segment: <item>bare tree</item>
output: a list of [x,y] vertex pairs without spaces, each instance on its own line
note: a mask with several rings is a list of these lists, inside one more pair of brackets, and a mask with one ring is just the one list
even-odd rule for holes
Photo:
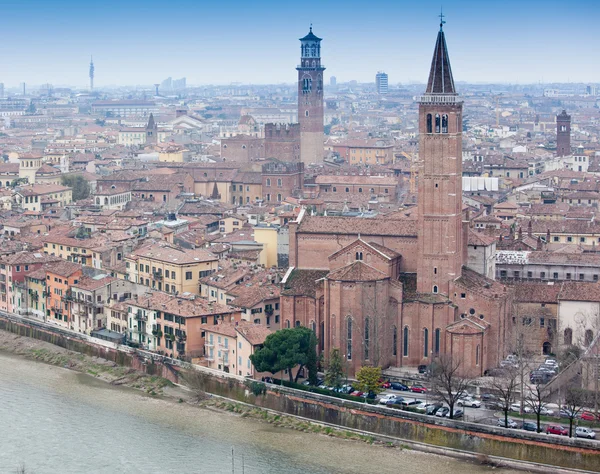
[[504,414],[505,426],[508,426],[508,414],[515,397],[518,392],[521,380],[519,367],[512,366],[504,368],[499,376],[495,376],[492,382],[491,386],[496,393],[499,405]]
[[579,388],[573,388],[568,388],[565,397],[564,404],[564,408],[567,414],[569,421],[569,437],[572,437],[573,425],[574,421],[583,410],[588,403],[589,399],[588,392]]
[[550,392],[545,388],[547,387],[537,384],[532,387],[530,387],[525,398],[525,402],[532,410],[536,414],[537,426],[537,433],[541,432],[541,419],[540,421],[541,412],[545,409],[550,397]]
[[193,400],[197,403],[210,397],[206,392],[206,388],[209,377],[205,373],[194,370],[188,370],[186,371],[182,371],[181,374],[183,381],[193,393]]
[[470,382],[469,378],[464,376],[462,369],[462,360],[448,355],[440,355],[435,362],[431,364],[431,375],[432,391],[433,397],[440,401],[445,402],[449,407],[450,413],[449,413],[451,419],[454,415],[454,407],[458,400],[464,397]]

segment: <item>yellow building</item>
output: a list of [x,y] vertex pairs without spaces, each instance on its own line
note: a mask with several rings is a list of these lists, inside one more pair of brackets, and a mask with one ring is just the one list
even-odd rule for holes
[[238,230],[242,229],[247,220],[246,216],[232,215],[227,215],[219,220],[219,232],[228,234]]
[[35,184],[36,180],[36,174],[37,170],[41,168],[43,164],[43,156],[38,154],[33,154],[27,153],[19,156],[19,178],[26,179],[29,184]]
[[347,162],[351,164],[391,164],[394,158],[393,145],[387,141],[375,139],[366,139],[364,140],[356,139],[336,144],[332,144],[331,148],[336,152]]
[[254,240],[258,243],[262,244],[262,250],[260,256],[260,264],[265,266],[266,269],[278,265],[278,234],[279,226],[274,226],[261,224],[254,227]]
[[126,265],[127,279],[134,282],[142,284],[157,290],[180,294],[188,292],[195,294],[199,294],[199,280],[218,270],[218,257],[204,249],[183,249],[161,242],[136,249],[133,253],[125,258]]
[[[144,127],[130,127],[119,130],[118,135],[118,144],[125,146],[143,146],[147,144],[147,129]],[[157,140],[160,142],[164,141],[169,134],[169,132],[159,130],[157,133]]]
[[155,146],[157,147],[159,154],[159,162],[175,162],[180,163],[184,162],[184,158],[188,152],[185,148],[179,145],[172,143],[161,143]]
[[28,211],[39,212],[51,207],[63,207],[72,202],[72,192],[71,188],[59,185],[51,184],[37,184],[35,185],[23,186],[17,191],[15,191],[15,200],[22,208]]

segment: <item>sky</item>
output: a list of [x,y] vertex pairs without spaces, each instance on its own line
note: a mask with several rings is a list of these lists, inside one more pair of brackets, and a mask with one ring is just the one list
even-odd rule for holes
[[[373,82],[377,70],[388,72],[390,84],[426,81],[439,24],[440,5],[436,2],[331,0],[291,1],[124,0],[85,1],[49,0],[0,0],[0,82],[11,88],[20,83],[87,86],[90,55],[94,58],[96,87],[115,85],[145,85],[160,82],[169,76],[174,78],[186,77],[188,85],[243,83],[248,84],[295,83],[300,52],[299,38],[306,34],[311,23],[315,34],[323,39],[321,52],[327,78],[334,75],[338,81]],[[446,37],[455,80],[476,83],[600,82],[600,43],[597,38],[600,0],[507,0],[497,1],[447,0],[443,6]]]

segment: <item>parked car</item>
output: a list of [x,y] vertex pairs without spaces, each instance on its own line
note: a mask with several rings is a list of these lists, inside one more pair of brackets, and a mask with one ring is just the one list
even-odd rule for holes
[[596,421],[600,420],[600,418],[597,418],[595,414],[591,412],[587,411],[584,411],[580,413],[579,418],[585,421]]
[[537,430],[537,424],[533,422],[524,422],[522,425],[522,429],[528,431],[536,432]]
[[419,365],[418,368],[418,373],[421,374],[425,374],[427,371],[428,366],[426,365]]
[[497,420],[497,426],[509,428],[517,428],[517,426],[518,426],[516,422],[510,418],[507,419],[505,425],[505,419],[502,417]]
[[558,367],[559,364],[558,363],[555,359],[550,359],[550,358],[545,360],[544,365],[546,365],[554,367]]
[[493,400],[487,403],[486,404],[486,408],[490,410],[504,410],[504,404],[499,401],[493,401]]
[[404,407],[409,407],[413,408],[417,406],[421,403],[421,401],[416,399],[411,400],[401,399],[403,400],[399,403]]
[[385,389],[389,389],[391,384],[389,380],[386,380],[380,379],[380,382],[379,380],[381,387],[383,387]]
[[425,412],[427,408],[430,404],[429,404],[425,402],[420,402],[419,404],[414,406],[414,408],[420,412]]
[[496,400],[497,398],[494,394],[488,393],[484,393],[481,395],[481,399],[484,401],[489,401]]
[[517,362],[509,360],[503,360],[502,362],[501,360],[500,367],[503,368],[517,368],[518,366]]
[[590,428],[580,426],[576,428],[575,432],[575,436],[578,437],[591,439],[595,439],[596,437],[596,433]]
[[554,434],[559,435],[568,436],[569,432],[569,430],[565,428],[560,425],[555,425],[551,424],[546,426],[546,433],[549,434]]
[[560,409],[559,413],[559,417],[564,418],[572,418],[573,416],[573,412],[564,407]]
[[463,406],[476,408],[480,408],[481,406],[481,402],[470,397],[467,397],[463,399],[459,399],[457,403],[459,407],[460,406]]
[[384,404],[385,405],[390,404],[394,404],[399,403],[398,397],[396,395],[392,394],[385,394],[379,401],[380,404]]
[[422,385],[418,384],[415,384],[410,387],[410,391],[414,392],[415,393],[425,393],[427,390],[427,388]]
[[393,390],[406,391],[410,390],[408,389],[410,388],[406,385],[402,383],[398,382],[391,382],[389,388]]
[[358,397],[362,397],[364,395],[362,391],[356,390],[352,392],[351,391],[350,395]]
[[554,410],[546,408],[547,407],[541,407],[540,410],[540,415],[545,416],[553,416],[554,414]]
[[435,403],[430,405],[426,408],[425,413],[427,415],[435,415],[435,414],[443,405],[440,403]]
[[438,417],[445,417],[449,412],[450,411],[448,407],[443,406],[436,411],[435,416]]
[[[451,418],[456,419],[462,418],[464,414],[463,410],[459,409],[458,410],[454,410],[453,417]],[[450,413],[448,412],[445,416],[446,418],[450,418]]]
[[537,371],[532,371],[530,374],[530,382],[533,384],[546,384],[552,379],[553,375],[552,373],[536,370]]
[[[521,411],[521,407],[520,403],[513,403],[512,405],[511,403],[510,410],[512,411],[520,413]],[[532,411],[531,407],[527,406],[526,405],[523,409],[523,413],[531,413]]]

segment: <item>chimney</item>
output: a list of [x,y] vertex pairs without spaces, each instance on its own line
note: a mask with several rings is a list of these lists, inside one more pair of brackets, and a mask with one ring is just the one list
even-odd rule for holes
[[541,251],[543,246],[542,245],[542,241],[541,236],[538,236],[536,247],[537,252],[538,251]]
[[530,218],[528,225],[528,236],[531,237],[532,237],[532,221]]

